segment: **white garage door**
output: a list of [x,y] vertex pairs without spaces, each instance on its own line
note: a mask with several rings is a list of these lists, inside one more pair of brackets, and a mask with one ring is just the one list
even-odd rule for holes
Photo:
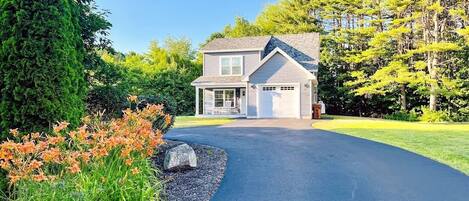
[[286,86],[264,86],[260,87],[259,98],[259,117],[264,118],[297,118],[299,115],[299,90],[297,86],[284,85]]

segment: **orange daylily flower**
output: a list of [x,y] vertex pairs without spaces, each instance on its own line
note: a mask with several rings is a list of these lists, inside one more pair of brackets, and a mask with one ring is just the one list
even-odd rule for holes
[[60,122],[56,125],[54,125],[53,129],[55,133],[57,133],[67,128],[69,124],[68,122],[62,121],[64,122]]
[[32,177],[34,181],[41,182],[41,181],[45,181],[49,178],[46,176],[45,176],[43,172],[41,172],[37,175],[33,175]]
[[[103,121],[99,118],[95,119],[88,117],[83,118],[83,126],[67,133],[63,132],[68,128],[69,123],[65,122],[61,122],[54,126],[54,136],[49,136],[36,132],[23,136],[21,139],[15,138],[21,142],[6,141],[0,144],[0,167],[8,171],[8,175],[12,184],[22,179],[30,179],[37,182],[59,179],[68,174],[75,174],[80,173],[82,168],[86,168],[87,165],[108,165],[106,161],[99,158],[116,157],[116,155],[110,153],[120,152],[119,157],[123,158],[125,166],[133,166],[135,159],[129,156],[137,154],[146,158],[152,156],[156,147],[163,143],[163,132],[159,129],[153,132],[153,121],[157,118],[164,118],[165,123],[169,124],[172,119],[171,115],[166,115],[163,110],[163,105],[148,105],[147,107],[133,111],[129,109],[125,110],[123,118],[107,121]],[[66,171],[56,173],[58,175],[47,175],[45,170],[52,167],[51,165],[56,166]],[[137,174],[141,171],[137,168],[133,168],[130,173]],[[19,135],[18,129],[11,129],[12,134]],[[133,101],[137,101],[136,96],[131,98]]]
[[35,144],[32,142],[28,142],[24,143],[25,144],[19,146],[18,149],[21,154],[29,154],[34,152],[35,150]]
[[136,103],[138,99],[138,97],[134,95],[130,95],[127,99],[128,101],[132,103]]
[[5,170],[11,169],[10,168],[11,166],[9,162],[5,161],[1,161],[0,163],[0,167]]
[[17,137],[19,134],[18,128],[14,128],[16,129],[10,129],[10,134],[15,137]]
[[2,143],[1,146],[2,148],[12,150],[12,149],[16,149],[17,148],[19,144],[17,143],[11,142],[13,141],[8,140],[8,141]]
[[147,149],[146,153],[148,157],[149,157],[153,156],[154,152],[154,150],[150,148],[151,149]]
[[76,163],[74,165],[73,163],[70,167],[66,168],[68,169],[70,173],[74,174],[80,172],[81,172],[80,166]]
[[54,162],[59,163],[60,161],[60,150],[58,148],[54,148],[52,149],[43,151],[42,155],[42,159],[46,162]]
[[11,174],[8,175],[9,181],[13,184],[14,184],[23,177],[17,175]]
[[121,152],[120,156],[124,158],[124,157],[128,157],[130,155],[131,149],[129,147],[125,147],[127,148],[124,148]]
[[2,148],[0,151],[0,159],[5,160],[9,160],[13,159],[14,156],[13,155],[12,151],[8,149]]
[[48,137],[48,143],[53,144],[51,145],[56,145],[65,141],[65,137],[59,136],[55,137]]
[[133,175],[139,174],[140,170],[139,172],[139,169],[136,167],[131,170],[131,171]]
[[83,153],[82,152],[81,157],[82,161],[86,164],[87,163],[90,161],[91,154],[87,152]]
[[30,163],[29,167],[32,169],[36,169],[40,168],[43,164],[42,162],[36,160],[32,160]]
[[125,164],[128,166],[131,166],[133,162],[134,161],[130,158],[129,158],[125,160]]
[[166,126],[169,126],[170,125],[172,120],[172,116],[168,114],[166,114],[165,117],[165,122]]

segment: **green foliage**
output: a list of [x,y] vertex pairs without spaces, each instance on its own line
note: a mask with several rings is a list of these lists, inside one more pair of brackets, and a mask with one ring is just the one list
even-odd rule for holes
[[85,74],[87,78],[91,79],[92,75],[91,74],[95,68],[99,67],[101,60],[98,54],[97,55],[97,50],[111,50],[111,41],[107,37],[109,34],[109,30],[112,26],[110,22],[106,19],[108,12],[104,11],[98,9],[93,0],[81,0],[76,2],[78,6],[78,13],[80,29],[86,54],[84,58],[84,64]]
[[33,1],[1,0],[0,5],[0,53],[0,118],[1,139],[5,139],[9,128],[19,128],[24,131],[29,131],[33,130],[40,131],[48,130],[52,124],[58,121],[68,121],[73,125],[77,125],[84,112],[84,100],[86,89],[83,67],[84,57],[84,49],[79,17],[79,8],[76,1],[67,0],[45,1]]
[[400,112],[395,112],[391,114],[385,115],[382,117],[385,119],[393,120],[406,121],[414,122],[415,121],[419,121],[419,117],[417,113],[414,111],[407,112],[399,111]]
[[256,19],[255,23],[260,29],[262,34],[297,33],[314,32],[318,32],[322,30],[321,24],[318,19],[318,13],[312,12],[319,8],[319,1],[291,0],[282,0],[275,4],[267,5],[263,11],[259,15]]
[[113,117],[117,117],[122,114],[121,110],[126,107],[126,97],[129,95],[122,88],[113,86],[106,85],[108,86],[99,86],[95,87],[89,91],[87,98],[87,109],[88,113],[93,114],[99,113],[104,111],[108,119]]
[[169,37],[165,39],[164,47],[167,52],[172,55],[176,55],[183,59],[190,60],[194,59],[195,52],[192,48],[191,41],[187,38],[184,37],[179,39],[171,37]]
[[190,59],[191,51],[183,51],[186,56],[182,56],[173,48],[171,53],[167,48],[174,46],[173,44],[180,44],[175,46],[191,47],[190,43],[185,39],[177,40],[171,37],[169,45],[165,43],[164,48],[159,47],[156,42],[152,42],[148,51],[144,54],[130,53],[126,55],[103,52],[102,56],[104,63],[101,68],[95,69],[93,77],[95,78],[92,88],[88,97],[89,111],[92,112],[101,111],[105,109],[113,115],[119,114],[127,95],[131,94],[138,95],[142,95],[146,97],[164,97],[169,100],[174,106],[174,114],[194,114],[195,89],[189,84],[201,74],[201,64]]
[[110,153],[116,155],[110,157],[102,164],[96,164],[92,165],[81,173],[76,175],[69,176],[61,180],[42,182],[36,182],[31,180],[19,182],[16,186],[15,197],[13,200],[24,201],[62,200],[81,200],[86,201],[101,200],[105,201],[124,200],[134,201],[147,200],[160,200],[159,195],[163,189],[162,185],[156,177],[157,172],[152,167],[148,159],[141,157],[134,158],[133,166],[139,168],[139,174],[135,175],[129,175],[130,170],[119,157],[119,153]]
[[422,114],[420,120],[424,122],[444,122],[449,120],[448,113],[445,111],[435,111],[431,110],[427,107],[423,107],[421,108]]
[[111,63],[107,63],[97,70],[94,75],[95,80],[94,84],[88,94],[87,101],[87,112],[90,114],[100,113],[104,111],[105,118],[108,119],[121,117],[122,113],[122,110],[129,107],[127,97],[131,94],[145,94],[144,96],[140,96],[138,99],[145,103],[160,104],[165,104],[164,112],[173,115],[177,115],[177,106],[175,100],[170,96],[162,96],[157,90],[151,89],[150,83],[150,78],[140,71],[133,70],[117,65]]
[[243,18],[239,17],[236,17],[234,26],[228,25],[225,27],[223,32],[224,37],[233,38],[241,37],[246,36],[255,36],[259,35],[261,30],[256,25],[252,24],[247,20]]

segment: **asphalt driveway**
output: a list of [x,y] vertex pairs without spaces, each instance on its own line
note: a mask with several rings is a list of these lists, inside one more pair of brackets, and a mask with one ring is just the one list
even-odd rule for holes
[[220,187],[214,196],[212,200],[235,201],[315,200],[320,201],[345,201],[350,200],[369,201],[448,201],[469,200],[469,177],[449,167],[426,158],[394,147],[366,140],[311,128],[310,121],[302,120],[239,120],[225,126],[172,129],[165,138],[186,141],[214,146],[225,149],[228,154],[228,160],[226,172]]

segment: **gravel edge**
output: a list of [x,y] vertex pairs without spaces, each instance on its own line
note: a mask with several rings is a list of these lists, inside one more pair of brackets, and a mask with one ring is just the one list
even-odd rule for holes
[[193,148],[197,156],[197,168],[174,172],[164,171],[163,168],[164,154],[166,150],[183,143],[178,141],[166,141],[166,144],[159,147],[158,152],[152,159],[154,166],[161,170],[159,177],[164,184],[164,189],[163,196],[165,200],[172,201],[209,201],[218,188],[223,177],[226,168],[227,156],[226,152],[222,149],[205,145],[186,143]]

